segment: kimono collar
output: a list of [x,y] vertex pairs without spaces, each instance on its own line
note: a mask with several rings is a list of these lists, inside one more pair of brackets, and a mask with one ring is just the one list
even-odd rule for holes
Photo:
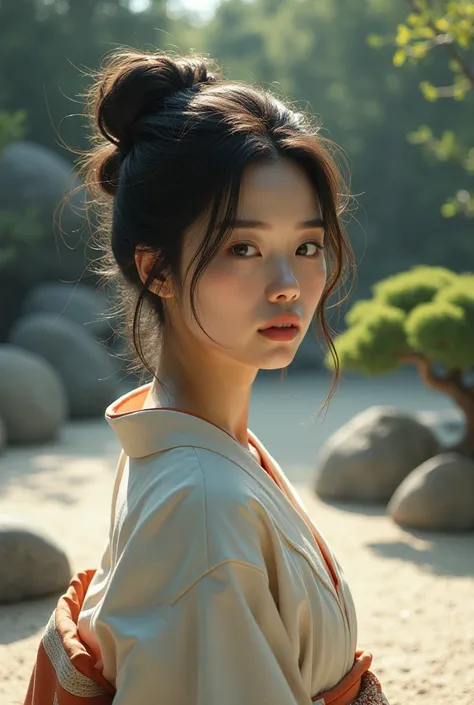
[[[247,428],[249,440],[259,451],[265,469],[260,465],[249,451],[228,432],[206,419],[183,410],[164,407],[143,409],[143,406],[150,390],[152,384],[146,384],[122,396],[106,408],[105,417],[115,432],[122,446],[124,453],[131,458],[143,458],[158,452],[185,446],[207,449],[219,454],[240,466],[271,494],[275,493],[276,485],[310,529],[320,547],[335,582],[320,577],[338,601],[337,592],[338,579],[327,550],[320,542],[322,538],[309,517],[300,499],[275,460],[255,435]],[[288,521],[283,513],[280,518],[281,523]],[[291,522],[286,531],[295,531]]]
[[[260,467],[250,451],[241,444],[228,432],[204,418],[179,409],[164,407],[143,409],[143,405],[151,388],[151,383],[137,388],[123,395],[107,407],[105,417],[116,434],[125,454],[132,458],[142,458],[158,452],[185,446],[204,448],[218,453],[241,465],[248,465],[249,461]],[[265,461],[271,465],[275,462],[268,452],[252,432],[248,429],[248,437]]]

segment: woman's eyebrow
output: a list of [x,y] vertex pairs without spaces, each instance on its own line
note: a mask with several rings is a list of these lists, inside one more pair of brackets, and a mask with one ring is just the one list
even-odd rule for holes
[[[230,226],[235,229],[241,228],[252,229],[260,229],[269,230],[273,227],[267,223],[257,220],[237,219],[231,222]],[[324,227],[324,224],[322,218],[318,217],[316,218],[301,222],[296,225],[298,229],[318,228],[320,229]]]

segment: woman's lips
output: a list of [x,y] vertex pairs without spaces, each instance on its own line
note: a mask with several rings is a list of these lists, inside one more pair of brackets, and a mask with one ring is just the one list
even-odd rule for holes
[[295,326],[288,327],[271,327],[264,329],[259,330],[259,333],[268,339],[273,341],[282,342],[288,342],[293,340],[296,336],[298,332],[298,328]]

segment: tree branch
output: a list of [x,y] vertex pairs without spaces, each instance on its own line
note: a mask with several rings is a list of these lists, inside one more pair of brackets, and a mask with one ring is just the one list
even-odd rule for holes
[[[458,63],[462,72],[473,88],[474,88],[474,72],[466,61],[462,57],[456,47],[452,42],[445,40],[438,43],[444,46],[453,59]],[[436,38],[446,34],[445,32],[441,32],[436,26],[434,22],[430,19],[427,23],[430,28],[435,32]],[[411,10],[415,14],[420,14],[420,10],[417,8],[415,0],[406,0]]]
[[458,369],[455,370],[452,370],[447,377],[450,380],[461,388],[466,389],[467,387],[463,384],[462,372]]
[[438,97],[443,98],[453,98],[456,93],[456,88],[460,87],[460,88],[468,90],[472,87],[474,87],[474,84],[471,85],[471,83],[467,78],[462,84],[458,85],[453,84],[448,86],[437,86],[436,89]]
[[432,370],[430,362],[426,357],[418,353],[408,353],[398,356],[399,361],[413,364],[417,367],[422,381],[428,386],[444,393],[453,395],[455,385],[454,380],[440,377]]
[[430,362],[426,357],[419,353],[406,353],[398,356],[398,361],[414,364],[418,369],[422,381],[428,386],[445,394],[449,394],[464,411],[467,405],[471,406],[474,402],[474,387],[470,388],[463,383],[462,372],[459,370],[453,370],[445,377],[438,376],[433,370]]

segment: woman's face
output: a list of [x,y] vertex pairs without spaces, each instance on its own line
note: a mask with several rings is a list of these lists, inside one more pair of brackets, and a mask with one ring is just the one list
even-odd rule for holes
[[[188,351],[190,345],[203,346],[208,354],[230,358],[236,362],[255,369],[278,369],[290,364],[312,320],[326,283],[326,264],[323,250],[324,236],[317,195],[302,169],[291,161],[283,160],[276,163],[250,165],[244,174],[237,220],[261,222],[258,227],[236,226],[230,239],[205,270],[196,289],[195,307],[203,328],[216,342],[209,339],[193,318],[189,300],[190,283],[194,266],[186,278],[183,299],[178,303],[176,298],[169,299],[172,328],[177,331],[180,344],[185,344]],[[284,313],[295,313],[301,320],[293,340],[273,340],[259,332],[273,317]],[[206,229],[197,223],[186,234],[183,253],[182,272],[186,270]],[[316,225],[301,225],[307,221],[315,221]]]

